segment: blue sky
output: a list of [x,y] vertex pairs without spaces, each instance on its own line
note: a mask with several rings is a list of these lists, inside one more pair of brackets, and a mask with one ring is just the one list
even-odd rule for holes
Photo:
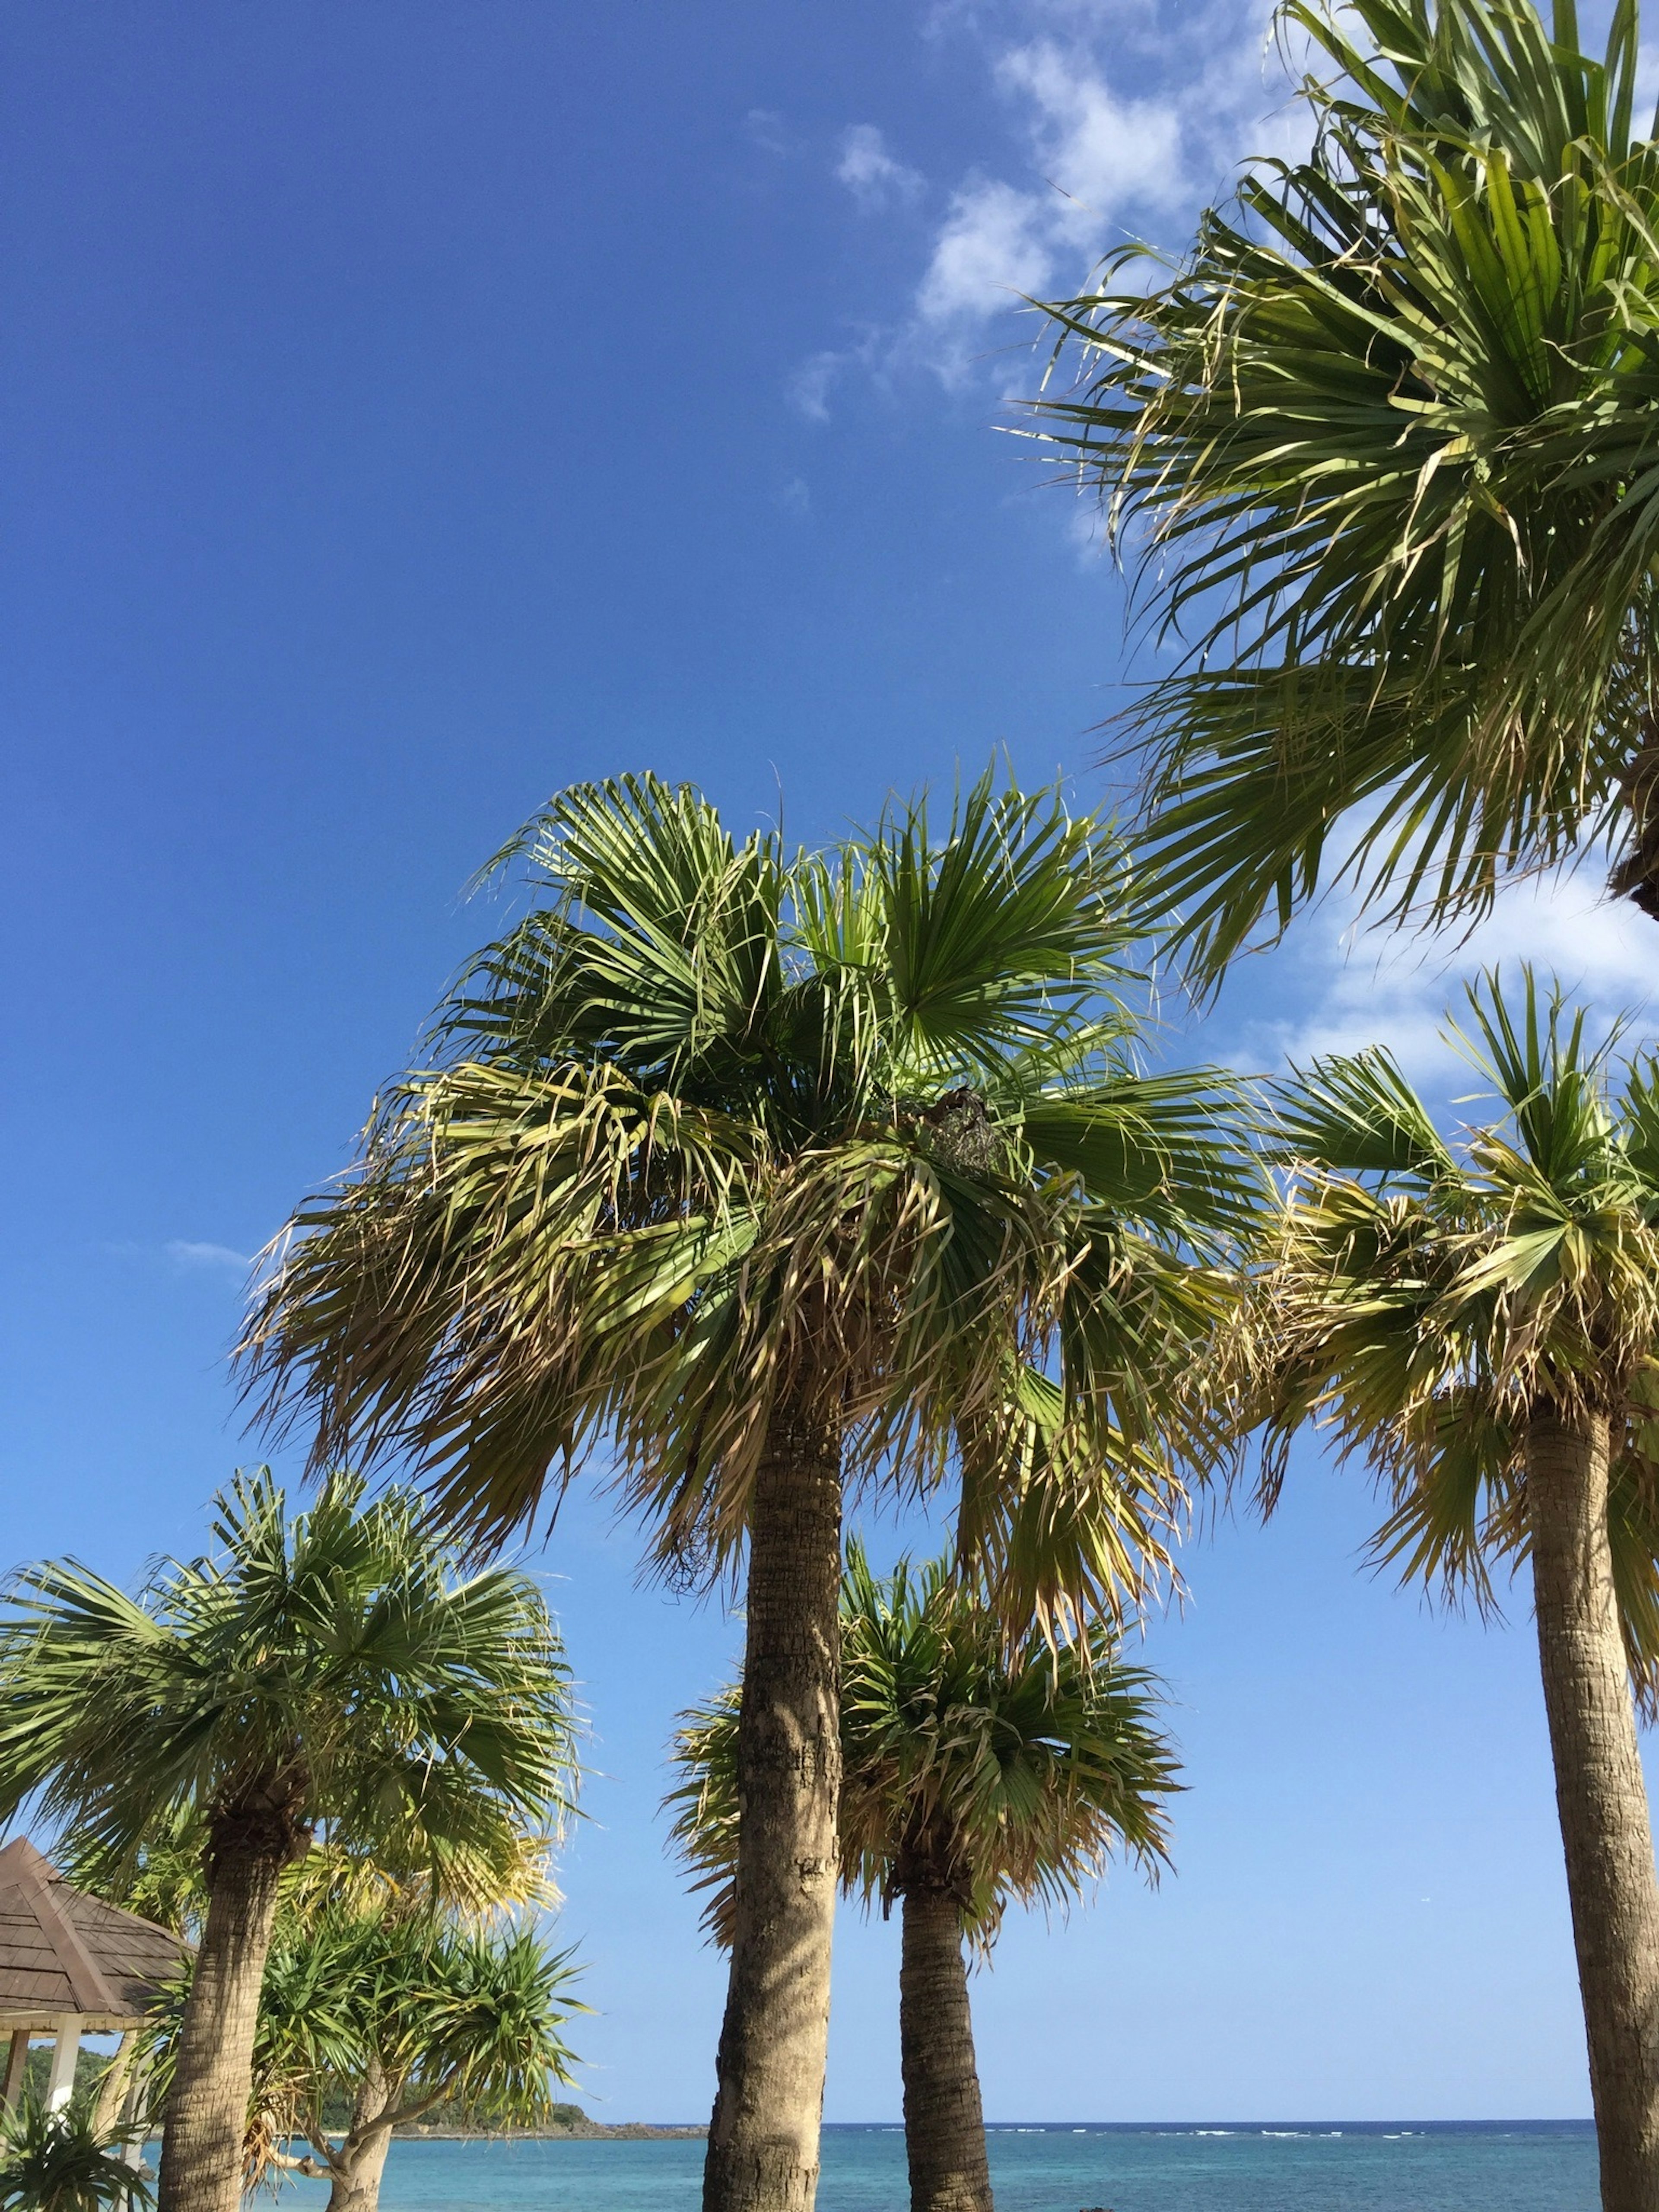
[[[1094,736],[1124,674],[1121,594],[1077,503],[1000,425],[1042,365],[1010,289],[1066,289],[1126,227],[1170,240],[1241,154],[1287,131],[1257,16],[1235,4],[698,4],[210,5],[78,3],[9,15],[0,80],[1,408],[0,686],[3,686],[10,1190],[0,1393],[8,1559],[72,1550],[117,1576],[199,1540],[207,1492],[249,1458],[223,1366],[245,1264],[305,1189],[345,1164],[355,1128],[490,911],[461,896],[474,868],[558,784],[635,768],[696,780],[743,825],[776,811],[808,839],[1004,746],[1024,776],[1062,769],[1097,799]],[[1121,1876],[1066,1925],[1012,1924],[975,1990],[988,2110],[994,2118],[1558,2115],[1588,2108],[1547,1762],[1524,1607],[1505,1632],[1437,1617],[1357,1571],[1369,1500],[1310,1454],[1271,1528],[1226,1521],[1188,1558],[1188,1606],[1149,1632],[1188,1764],[1174,1875],[1153,1894]],[[660,1850],[660,1756],[676,1710],[720,1679],[736,1645],[726,1620],[635,1585],[633,1539],[579,1492],[544,1555],[593,1725],[591,1820],[568,1857],[564,1929],[589,1961],[586,2094],[608,2118],[702,2116],[722,1980]],[[1509,898],[1474,952],[1378,948],[1327,911],[1231,986],[1212,1020],[1169,1048],[1265,1067],[1286,1051],[1385,1032],[1424,1065],[1450,969],[1481,952],[1540,952],[1611,1006],[1642,994],[1653,941],[1571,887]],[[896,1929],[843,1917],[828,2117],[897,2113]]]

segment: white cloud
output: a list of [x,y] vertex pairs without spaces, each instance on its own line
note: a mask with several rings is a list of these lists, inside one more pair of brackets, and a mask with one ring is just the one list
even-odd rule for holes
[[779,486],[775,495],[776,504],[786,513],[804,515],[811,512],[811,489],[804,479],[797,475],[787,480]]
[[823,349],[811,355],[797,367],[787,381],[786,394],[790,404],[811,422],[823,423],[830,419],[830,399],[836,384],[851,369],[860,368],[873,374],[878,382],[884,379],[893,345],[892,331],[874,325],[866,327],[844,348]]
[[1108,247],[1136,234],[1166,232],[1178,244],[1204,200],[1227,189],[1241,161],[1252,153],[1287,151],[1299,125],[1265,112],[1284,92],[1269,93],[1261,65],[1267,0],[1217,0],[1177,16],[1169,0],[1133,6],[1096,0],[1023,0],[1010,14],[1027,34],[996,40],[981,13],[969,9],[935,18],[933,28],[963,32],[984,45],[992,82],[1013,110],[1024,161],[1009,175],[980,166],[952,193],[916,290],[910,346],[952,382],[984,344],[984,325],[1018,303],[1014,295],[1073,289]]
[[965,180],[951,199],[915,300],[921,335],[948,381],[962,374],[972,327],[1018,303],[1013,295],[1040,295],[1054,285],[1077,283],[1130,213],[1170,210],[1194,197],[1185,148],[1189,125],[1174,98],[1121,95],[1086,46],[1044,37],[1006,49],[992,64],[994,82],[1024,110],[1023,136],[1037,181],[1020,185],[981,173]]
[[1079,57],[1047,39],[1011,50],[995,65],[998,82],[1030,103],[1030,132],[1036,161],[1048,179],[1066,196],[1053,219],[1089,242],[1102,222],[1127,203],[1146,208],[1176,205],[1191,192],[1184,165],[1182,111],[1172,100],[1119,98],[1095,68],[1079,65]]
[[913,201],[925,188],[926,180],[921,173],[897,161],[888,149],[881,130],[871,125],[854,125],[843,132],[835,176],[849,190],[857,204],[866,211],[878,211],[893,204]]
[[[1439,1076],[1456,1091],[1458,1073],[1441,1038],[1447,1014],[1460,1012],[1465,981],[1495,966],[1516,981],[1522,963],[1530,963],[1542,980],[1557,980],[1570,1000],[1588,1003],[1597,1027],[1628,1010],[1638,1036],[1659,1027],[1659,928],[1626,902],[1607,898],[1601,871],[1592,856],[1577,873],[1516,883],[1501,892],[1491,915],[1468,935],[1417,936],[1385,928],[1373,929],[1329,906],[1300,921],[1276,959],[1275,1000],[1287,1011],[1246,1018],[1238,1028],[1235,1062],[1263,1069],[1374,1044],[1386,1045],[1413,1077]],[[1239,995],[1248,996],[1261,967],[1248,962],[1239,972]]]
[[[1270,0],[939,0],[923,25],[929,35],[971,42],[1010,122],[1007,158],[981,158],[947,192],[904,317],[890,321],[854,349],[813,354],[791,380],[790,402],[811,421],[828,420],[831,387],[854,365],[878,374],[924,364],[951,385],[1020,330],[1005,319],[1027,297],[1048,298],[1079,289],[1107,248],[1142,234],[1179,246],[1204,202],[1228,191],[1242,162],[1254,154],[1292,154],[1305,139],[1305,117],[1286,100],[1291,79],[1277,60],[1264,69]],[[862,123],[843,132],[834,173],[867,210],[916,202],[927,179],[898,159],[877,126]],[[766,127],[781,137],[781,119],[766,113]]]
[[1043,287],[1054,267],[1053,226],[1041,199],[998,179],[971,179],[953,195],[927,270],[917,294],[917,306],[923,320],[935,324],[962,323],[1016,303],[1010,295],[1035,293]]
[[181,1267],[196,1270],[223,1270],[246,1273],[253,1265],[252,1257],[216,1243],[175,1239],[168,1242],[165,1248],[167,1256]]

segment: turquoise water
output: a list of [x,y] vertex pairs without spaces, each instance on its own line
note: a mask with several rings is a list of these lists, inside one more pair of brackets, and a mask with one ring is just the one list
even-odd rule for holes
[[[998,2212],[1596,2212],[1595,2143],[1587,2124],[1549,2124],[1418,2128],[1319,2124],[1303,2129],[999,2128],[991,2132],[991,2157]],[[383,2212],[696,2212],[702,2147],[696,2140],[544,2143],[398,2142],[392,2148],[382,2191]],[[892,2128],[827,2129],[818,2212],[903,2212],[907,2197],[902,2135]],[[279,2200],[297,2212],[324,2201],[322,2185],[299,2182]]]

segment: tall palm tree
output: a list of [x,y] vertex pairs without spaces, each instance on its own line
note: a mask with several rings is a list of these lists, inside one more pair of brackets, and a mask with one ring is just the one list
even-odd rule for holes
[[1210,1261],[1249,1217],[1255,1189],[1229,1132],[1232,1086],[1218,1074],[1145,1077],[1131,1064],[1122,959],[1139,924],[1121,850],[1100,823],[984,780],[959,799],[937,839],[924,805],[891,806],[872,831],[824,854],[790,854],[774,833],[736,842],[696,792],[647,778],[574,788],[556,798],[520,840],[544,894],[524,922],[483,952],[439,1022],[433,1065],[402,1081],[374,1121],[357,1171],[304,1208],[241,1347],[245,1372],[271,1419],[313,1425],[316,1455],[406,1453],[459,1527],[482,1540],[545,1511],[575,1466],[598,1455],[672,1572],[719,1574],[748,1550],[735,1937],[704,2183],[707,2212],[810,2208],[816,2192],[836,1856],[838,1589],[844,1487],[930,1492],[958,1481],[963,1553],[1010,1620],[1111,1609],[1139,1595],[1181,1504],[1181,1457],[1208,1448],[1206,1415],[1182,1404],[1192,1367],[1227,1292]]
[[202,1824],[208,1901],[167,2101],[158,2202],[163,2212],[237,2212],[260,1984],[283,1875],[322,1825],[332,1838],[422,1869],[441,1894],[484,1894],[520,1857],[521,1829],[559,1816],[573,1765],[568,1678],[556,1634],[534,1583],[502,1567],[459,1576],[453,1553],[428,1531],[407,1494],[392,1492],[366,1504],[358,1478],[331,1475],[308,1511],[289,1519],[282,1492],[265,1471],[238,1479],[216,1502],[214,1554],[162,1565],[136,1599],[74,1562],[33,1566],[19,1576],[0,1613],[0,1819],[37,1792],[42,1815],[82,1829],[93,1852],[116,1869],[191,1819]]
[[1262,921],[1276,930],[1331,874],[1431,919],[1480,913],[1505,871],[1553,866],[1585,844],[1613,848],[1613,886],[1659,917],[1659,658],[1654,556],[1659,539],[1659,149],[1632,133],[1638,58],[1635,0],[1615,5],[1604,58],[1582,52],[1572,0],[1556,0],[1552,30],[1530,0],[1286,0],[1281,27],[1313,50],[1300,100],[1313,144],[1303,160],[1251,163],[1233,203],[1205,213],[1190,251],[1172,264],[1137,247],[1111,261],[1093,293],[1052,309],[1077,382],[1038,402],[1046,428],[1146,554],[1157,628],[1186,639],[1187,657],[1152,682],[1127,720],[1131,743],[1146,745],[1146,808],[1164,892],[1188,907],[1183,929],[1197,975],[1210,982]]
[[[845,1892],[902,1908],[901,2048],[912,2212],[991,2212],[992,2198],[969,1999],[964,1941],[988,1955],[1009,1902],[1064,1905],[1100,1873],[1115,1847],[1155,1869],[1166,1856],[1165,1797],[1176,1787],[1174,1754],[1156,1728],[1151,1678],[1121,1660],[1113,1631],[1097,1621],[1082,1639],[1051,1643],[1038,1631],[1014,1641],[941,1561],[878,1579],[854,1542],[842,1588],[840,1878]],[[741,1686],[734,1685],[709,1706],[686,1716],[677,1742],[674,1837],[709,1899],[704,1922],[718,1942],[732,1940],[738,1822],[737,1739]]]
[[1494,1570],[1529,1566],[1599,2136],[1604,2212],[1651,2212],[1659,2201],[1659,1895],[1632,1692],[1650,1711],[1659,1700],[1659,1065],[1649,1058],[1617,1071],[1585,1038],[1583,1017],[1541,1002],[1529,973],[1518,1011],[1507,1004],[1495,977],[1470,994],[1473,1029],[1461,1040],[1495,1093],[1501,1118],[1450,1144],[1385,1050],[1322,1060],[1281,1089],[1282,1143],[1293,1166],[1278,1235],[1246,1334],[1253,1387],[1243,1410],[1266,1421],[1265,1497],[1276,1497],[1290,1437],[1311,1419],[1377,1469],[1392,1506],[1376,1547],[1409,1575],[1491,1601]]

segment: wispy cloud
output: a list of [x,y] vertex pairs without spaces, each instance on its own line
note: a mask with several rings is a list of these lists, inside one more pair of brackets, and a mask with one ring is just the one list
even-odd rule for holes
[[[793,402],[813,420],[824,419],[829,386],[847,366],[930,368],[950,385],[1000,343],[993,326],[1028,296],[1062,295],[1080,285],[1103,250],[1134,233],[1164,234],[1178,246],[1204,200],[1226,189],[1241,161],[1254,154],[1290,151],[1302,122],[1285,112],[1286,78],[1277,63],[1264,60],[1272,0],[940,0],[924,21],[930,35],[971,42],[1008,121],[1006,155],[984,158],[944,185],[905,314],[887,322],[878,347],[812,356],[793,380]],[[866,212],[921,206],[927,180],[894,154],[877,126],[860,123],[843,131],[833,173]]]
[[872,373],[878,381],[885,378],[892,348],[892,332],[869,325],[852,343],[840,349],[825,349],[810,356],[796,368],[787,382],[786,395],[791,406],[810,422],[822,423],[830,420],[830,398],[836,386],[849,371],[861,369]]
[[872,125],[854,125],[843,132],[835,175],[851,192],[856,203],[867,212],[881,211],[894,204],[914,202],[927,187],[922,173],[896,160],[888,149],[882,131]]
[[1054,267],[1054,242],[1042,201],[997,178],[975,177],[967,181],[953,195],[915,300],[923,324],[955,329],[981,325],[988,315],[1015,303],[1017,296],[1041,291]]
[[784,117],[779,111],[755,106],[748,111],[744,118],[744,131],[751,142],[766,152],[780,156],[788,154],[792,149]]
[[1158,11],[1036,5],[1023,12],[1043,27],[1025,40],[987,46],[992,81],[1012,107],[1024,159],[1014,178],[979,171],[958,185],[938,231],[915,295],[916,336],[946,381],[958,380],[982,340],[984,325],[1027,296],[1073,289],[1105,248],[1134,228],[1182,229],[1202,200],[1224,184],[1240,160],[1283,135],[1263,117],[1275,96],[1264,82],[1261,58],[1266,9],[1217,4],[1203,11],[1168,52]]
[[201,1271],[224,1271],[245,1273],[253,1266],[253,1257],[217,1243],[173,1238],[165,1245],[166,1255],[181,1268]]
[[829,397],[836,381],[853,356],[847,353],[827,349],[812,355],[794,371],[788,382],[787,395],[791,404],[809,421],[823,422],[830,421]]

